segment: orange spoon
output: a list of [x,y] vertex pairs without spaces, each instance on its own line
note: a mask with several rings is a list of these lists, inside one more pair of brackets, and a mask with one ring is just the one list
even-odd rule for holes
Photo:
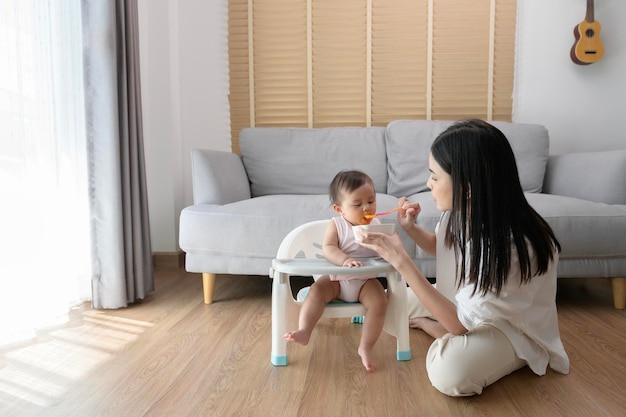
[[397,207],[389,211],[385,212],[378,213],[374,214],[366,214],[363,216],[367,219],[371,219],[375,217],[384,216],[392,213],[402,208],[403,207]]

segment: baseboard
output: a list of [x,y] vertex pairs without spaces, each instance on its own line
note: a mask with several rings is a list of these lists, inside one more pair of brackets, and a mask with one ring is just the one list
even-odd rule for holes
[[182,251],[178,251],[176,252],[153,252],[153,264],[154,268],[179,268],[184,267],[185,261],[185,253]]

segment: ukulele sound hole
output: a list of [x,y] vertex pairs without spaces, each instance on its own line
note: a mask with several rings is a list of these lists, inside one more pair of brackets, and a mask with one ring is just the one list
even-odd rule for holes
[[585,33],[586,36],[590,38],[592,38],[594,35],[594,30],[592,29],[587,29]]

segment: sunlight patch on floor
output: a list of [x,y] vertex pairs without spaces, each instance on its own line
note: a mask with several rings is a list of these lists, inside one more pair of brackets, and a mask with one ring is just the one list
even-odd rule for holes
[[88,310],[81,313],[80,319],[71,322],[61,327],[40,333],[37,343],[6,348],[0,351],[0,402],[16,412],[23,403],[44,407],[54,404],[55,400],[67,392],[86,375],[92,372],[96,372],[98,367],[107,361],[116,353],[121,351],[151,327],[152,323],[144,322],[111,315],[105,311]]

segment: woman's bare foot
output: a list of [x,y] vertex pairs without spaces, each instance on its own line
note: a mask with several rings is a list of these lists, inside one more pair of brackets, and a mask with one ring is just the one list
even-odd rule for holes
[[448,333],[442,325],[438,321],[431,319],[427,317],[417,317],[419,318],[409,319],[409,327],[422,330],[431,336],[435,338],[439,338]]
[[288,341],[297,343],[302,345],[306,345],[309,343],[310,335],[312,333],[302,330],[298,330],[294,331],[291,331],[284,334],[282,337]]
[[372,354],[373,356],[372,350],[361,347],[358,348],[358,353],[360,356],[362,360],[362,362],[367,372],[373,372],[377,369],[373,361]]
[[421,317],[417,317],[419,318],[415,318],[409,319],[409,327],[415,329],[422,329],[422,327],[421,322],[427,318]]

